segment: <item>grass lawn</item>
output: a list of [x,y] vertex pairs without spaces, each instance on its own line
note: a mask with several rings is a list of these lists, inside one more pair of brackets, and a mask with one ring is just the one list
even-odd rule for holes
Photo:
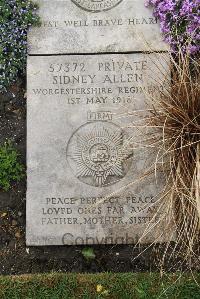
[[57,298],[76,299],[80,298],[87,299],[103,298],[124,299],[142,299],[146,298],[150,299],[154,298],[185,299],[200,299],[200,288],[197,283],[200,283],[200,274],[195,274],[193,278],[190,274],[165,274],[161,280],[159,274],[153,273],[130,273],[114,274],[110,273],[94,274],[62,274],[54,273],[52,274],[30,275],[18,276],[0,277],[0,299],[19,299],[23,298],[30,299],[59,299]]

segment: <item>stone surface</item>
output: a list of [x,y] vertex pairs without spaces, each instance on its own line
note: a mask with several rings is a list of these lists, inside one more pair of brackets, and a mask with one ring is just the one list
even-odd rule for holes
[[41,27],[32,29],[29,35],[29,45],[30,47],[29,54],[46,54],[89,53],[112,52],[144,51],[149,50],[154,51],[167,50],[167,46],[162,40],[159,25],[154,17],[152,17],[152,10],[145,7],[144,0],[67,0],[63,1],[59,0],[38,0],[40,8],[39,13],[41,17]]
[[155,157],[145,142],[148,132],[143,126],[148,107],[146,103],[146,98],[165,84],[169,78],[169,57],[164,54],[136,54],[128,54],[80,55],[33,57],[28,57],[28,94],[27,107],[28,111],[27,138],[27,173],[28,177],[27,204],[27,245],[98,244],[135,243],[142,237],[141,242],[164,241],[169,239],[169,233],[165,234],[166,221],[161,220],[165,215],[165,210],[160,203],[158,212],[156,200],[162,187],[162,177],[156,180],[154,176],[145,176],[155,161]]

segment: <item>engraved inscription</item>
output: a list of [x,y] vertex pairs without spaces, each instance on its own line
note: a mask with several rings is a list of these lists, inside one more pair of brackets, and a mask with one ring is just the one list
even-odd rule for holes
[[164,178],[158,173],[156,181],[153,170],[155,158],[153,149],[149,147],[147,143],[151,138],[151,130],[147,130],[145,125],[149,115],[149,107],[146,99],[154,97],[157,92],[169,89],[170,75],[170,61],[168,55],[162,53],[150,54],[136,53],[118,54],[109,54],[89,55],[28,56],[28,130],[27,135],[28,149],[27,158],[28,166],[27,215],[27,245],[53,245],[128,244],[137,243],[141,238],[141,243],[162,242],[168,241],[169,231],[165,236],[163,228],[166,224],[165,217],[165,202],[160,202],[160,192]]
[[72,0],[72,2],[76,4],[76,5],[84,10],[94,12],[98,12],[112,9],[114,7],[124,0]]
[[112,123],[99,121],[99,122],[88,123],[80,127],[72,136],[68,144],[67,151],[67,159],[76,177],[83,182],[92,186],[101,187],[116,183],[126,175],[130,165],[132,155],[132,151],[128,145],[128,141],[122,129]]

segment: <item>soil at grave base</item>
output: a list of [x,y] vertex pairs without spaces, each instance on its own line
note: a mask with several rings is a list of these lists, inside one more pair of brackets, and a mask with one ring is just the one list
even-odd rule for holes
[[[157,270],[157,263],[159,255],[162,255],[162,248],[158,250],[157,246],[148,248],[143,247],[135,248],[127,245],[109,246],[108,245],[94,246],[94,251],[96,255],[95,259],[89,262],[86,261],[81,252],[84,246],[63,246],[33,247],[27,248],[25,244],[25,208],[26,178],[22,182],[13,186],[11,191],[7,192],[0,191],[0,274],[16,274],[46,272],[52,271],[75,272],[97,272],[108,271],[119,272]],[[11,87],[8,92],[0,95],[0,144],[7,139],[11,138],[20,152],[22,161],[25,166],[26,160],[26,101],[25,78],[21,78],[18,82]],[[178,264],[177,260],[169,264],[168,269],[175,271]]]

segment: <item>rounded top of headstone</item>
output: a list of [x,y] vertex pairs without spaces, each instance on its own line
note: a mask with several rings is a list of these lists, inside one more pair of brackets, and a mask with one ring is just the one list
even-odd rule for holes
[[74,3],[79,7],[84,10],[86,11],[95,12],[99,12],[109,10],[113,8],[119,4],[119,3],[123,1],[124,0],[70,0]]

